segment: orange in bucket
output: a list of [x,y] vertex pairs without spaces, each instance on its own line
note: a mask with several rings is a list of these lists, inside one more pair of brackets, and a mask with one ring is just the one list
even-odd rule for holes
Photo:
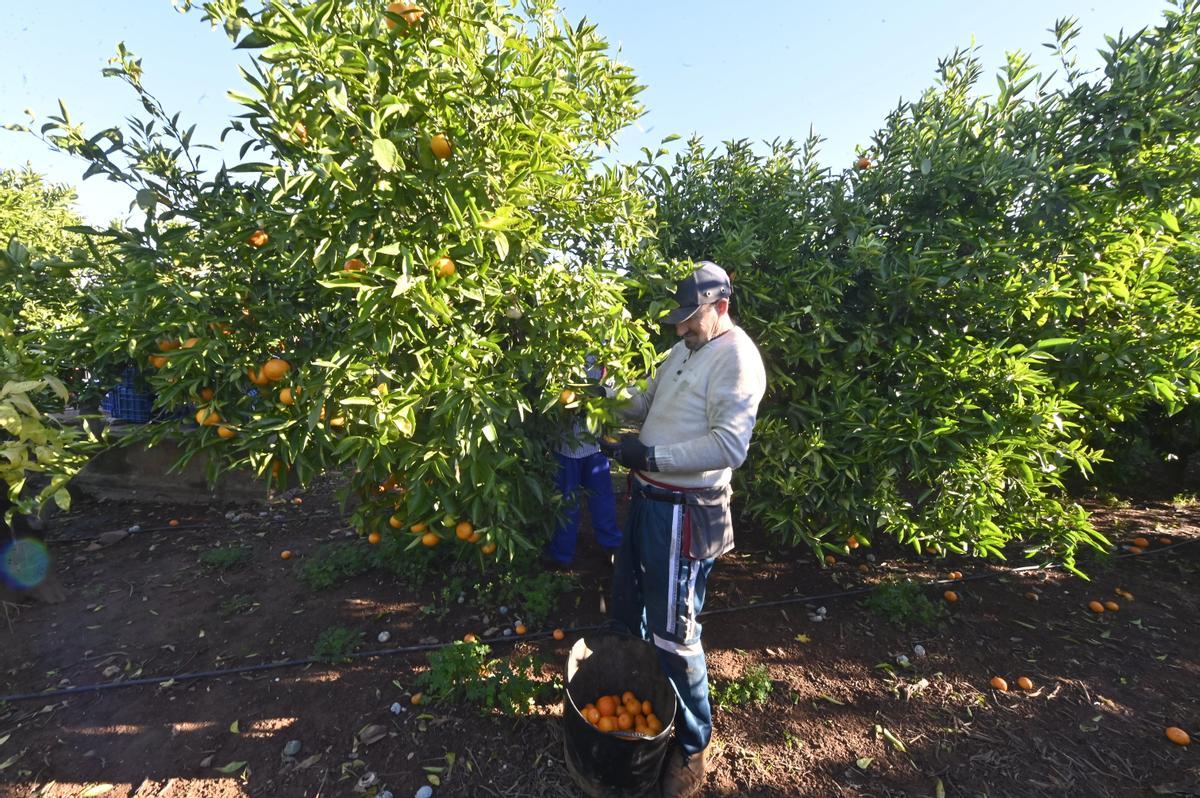
[[661,722],[654,714],[652,701],[639,699],[633,691],[626,691],[620,695],[614,694],[601,696],[581,709],[580,713],[586,721],[604,732],[621,731],[632,731],[651,736],[656,735],[664,729]]

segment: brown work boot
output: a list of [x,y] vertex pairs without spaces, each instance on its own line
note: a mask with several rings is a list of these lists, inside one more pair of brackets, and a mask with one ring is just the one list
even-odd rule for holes
[[706,761],[707,749],[693,755],[685,762],[682,749],[674,746],[668,753],[668,757],[661,780],[661,794],[663,798],[687,798],[696,794],[703,785],[706,774]]

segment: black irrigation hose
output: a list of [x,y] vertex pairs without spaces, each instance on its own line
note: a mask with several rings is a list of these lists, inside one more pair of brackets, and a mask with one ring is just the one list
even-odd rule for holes
[[[130,537],[171,532],[190,532],[211,529],[214,521],[197,522],[181,523],[175,526],[168,525],[143,527],[137,532],[128,533]],[[75,543],[84,543],[98,540],[102,535],[91,535],[87,536],[79,536],[47,538],[43,542],[48,546],[68,545]],[[270,524],[273,519],[256,517],[254,521],[258,522],[257,526],[261,527]],[[310,513],[305,513],[305,519],[330,514],[323,511],[317,511]],[[254,523],[247,523],[248,527],[254,527]],[[245,523],[247,522],[228,522],[232,523]]]
[[[100,692],[138,686],[163,685],[201,679],[229,676],[323,663],[321,659],[311,657],[296,659],[162,677],[148,677],[117,682],[78,686],[49,691],[0,696],[0,704],[28,700],[53,698],[84,693]],[[416,653],[443,648],[446,643],[431,643],[351,653],[345,655],[351,659],[360,659]],[[536,639],[552,636],[552,632],[540,632],[518,637],[516,635],[482,639],[483,643],[497,643]],[[594,625],[563,630],[578,633],[599,630],[604,625]]]
[[[0,696],[0,704],[39,699],[55,699],[65,696],[106,691],[139,686],[160,685],[319,664],[323,661],[311,657],[162,677],[149,677],[118,682],[76,686],[57,690]],[[759,609],[862,595],[874,591],[874,586],[818,595],[796,596],[708,610],[699,613],[701,618],[753,609]],[[998,578],[1015,573],[1062,569],[1059,564],[1016,567],[1003,571],[965,576],[960,579],[931,581],[931,585],[954,584]],[[432,643],[352,653],[347,655],[350,659],[363,659],[423,652],[444,647],[445,643]],[[546,631],[520,636],[515,635],[480,639],[484,644],[511,643],[521,640],[534,640],[552,636],[552,632]],[[1160,547],[1140,555],[1131,554],[1113,555],[1114,560],[1156,554],[1197,542],[1191,539]],[[605,628],[606,624],[563,629],[568,633],[587,633]]]
[[[811,603],[823,600],[860,595],[872,592],[876,588],[872,586],[833,593],[811,596],[798,596],[781,599],[749,603],[735,606],[702,611],[698,618],[751,609],[758,609],[800,603]],[[1043,565],[1023,566],[1000,571],[964,576],[958,579],[933,580],[925,584],[932,585],[953,585],[1002,577],[1007,575],[1046,570],[1059,570],[1065,566],[1055,564]],[[1112,555],[1112,559],[1122,559],[1160,553],[1198,541],[1190,539],[1157,548],[1139,555],[1131,553]]]

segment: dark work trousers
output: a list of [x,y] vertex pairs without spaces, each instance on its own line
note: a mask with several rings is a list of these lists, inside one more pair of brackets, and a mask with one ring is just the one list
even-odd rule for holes
[[565,518],[556,525],[555,531],[546,548],[546,554],[560,564],[569,565],[573,560],[577,542],[581,513],[582,494],[586,491],[593,532],[597,542],[602,548],[609,551],[615,550],[621,545],[621,534],[617,523],[614,493],[612,487],[609,459],[604,455],[597,452],[586,457],[574,458],[555,453],[559,466],[556,478],[556,486],[564,498]]
[[706,748],[711,737],[712,723],[706,661],[701,642],[701,625],[696,619],[703,607],[707,579],[715,560],[688,557],[690,538],[688,505],[649,498],[652,493],[667,497],[671,492],[648,488],[631,479],[631,507],[624,538],[615,563],[611,617],[656,646],[661,665],[674,687],[680,703],[676,719],[676,739],[687,757]]

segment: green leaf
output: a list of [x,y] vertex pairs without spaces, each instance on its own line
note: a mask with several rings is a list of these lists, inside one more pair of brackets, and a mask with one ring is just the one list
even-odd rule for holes
[[876,728],[889,743],[897,750],[901,752],[908,752],[905,744],[888,729],[877,725]]
[[384,170],[391,172],[403,170],[404,165],[396,146],[391,140],[383,138],[376,138],[372,144],[373,157],[376,163]]
[[391,298],[395,298],[404,294],[415,285],[417,284],[417,280],[407,275],[400,275],[394,282],[394,286],[391,294]]
[[251,31],[236,44],[234,49],[260,49],[268,46],[272,42],[258,31]]
[[256,162],[247,162],[230,167],[228,171],[232,173],[245,173],[256,172],[266,174],[274,174],[279,169],[276,165],[268,163]]
[[247,765],[247,761],[231,761],[225,765],[214,769],[219,772],[227,775],[237,773],[244,769]]
[[515,208],[509,204],[498,208],[494,214],[489,218],[480,224],[485,229],[496,231],[505,229],[509,227],[514,219]]
[[63,488],[56,491],[52,494],[52,499],[57,507],[62,510],[69,510],[71,505],[71,494],[67,489]]

